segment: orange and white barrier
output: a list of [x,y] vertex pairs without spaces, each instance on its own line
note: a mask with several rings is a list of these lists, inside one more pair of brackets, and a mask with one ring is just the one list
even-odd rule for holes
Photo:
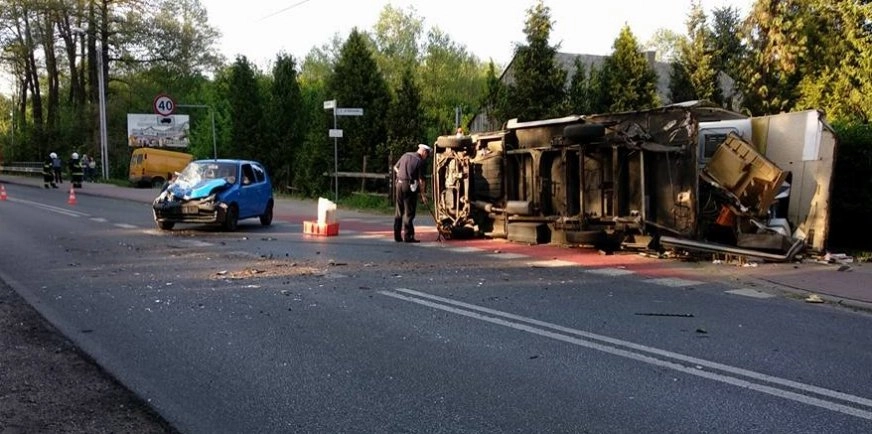
[[303,230],[304,234],[322,236],[336,236],[339,232],[339,224],[336,220],[336,204],[329,200],[324,198],[319,198],[318,205],[318,217],[317,221],[303,221]]

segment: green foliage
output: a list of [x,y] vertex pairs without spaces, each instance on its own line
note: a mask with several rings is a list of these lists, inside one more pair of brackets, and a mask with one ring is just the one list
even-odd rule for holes
[[739,64],[744,55],[744,49],[742,45],[741,34],[741,21],[738,10],[734,7],[724,7],[714,9],[712,14],[713,20],[711,28],[711,34],[714,56],[714,69],[724,72],[731,77],[736,78]]
[[346,196],[340,197],[338,204],[345,208],[372,211],[376,211],[385,214],[392,213],[394,210],[393,206],[386,196],[367,194],[357,194],[353,193]]
[[743,94],[743,104],[750,113],[756,115],[773,114],[793,110],[799,95],[797,87],[804,73],[809,60],[807,27],[810,17],[810,11],[806,6],[807,0],[758,0],[754,5],[747,20],[743,35],[747,50],[738,72],[738,81]]
[[306,196],[315,197],[330,192],[330,179],[325,174],[332,171],[333,163],[333,141],[329,140],[326,133],[328,126],[332,128],[332,119],[328,120],[329,111],[323,110],[323,101],[327,100],[325,84],[321,82],[314,82],[309,85],[301,87],[302,105],[300,122],[304,125],[310,126],[305,131],[302,144],[292,162],[290,186],[297,192]]
[[260,147],[266,145],[262,142],[264,126],[263,100],[257,78],[256,66],[252,65],[245,56],[238,56],[230,70],[228,91],[226,98],[230,103],[231,129],[230,135],[231,141],[230,155],[220,155],[223,157],[262,160],[265,154]]
[[567,94],[567,107],[570,112],[576,114],[594,114],[596,109],[595,104],[596,99],[595,95],[594,82],[586,72],[585,66],[579,57],[574,58],[574,65],[575,71],[570,80],[570,85]]
[[706,24],[706,17],[700,3],[696,0],[691,6],[687,21],[687,28],[689,39],[683,40],[679,43],[678,56],[673,65],[670,81],[670,97],[673,102],[692,100],[705,100],[720,103],[723,98],[718,79],[717,63],[714,53],[714,43],[712,34]]
[[829,245],[841,248],[853,248],[872,249],[872,232],[865,229],[872,220],[872,177],[867,176],[872,172],[872,125],[867,123],[861,124],[834,124],[838,139],[836,162],[833,172],[833,192],[830,201],[830,224]]
[[659,104],[656,92],[657,75],[641,51],[635,37],[629,27],[625,25],[613,45],[614,50],[611,56],[606,58],[602,70],[603,74],[599,77],[603,102],[608,103],[608,111],[618,112],[651,108]]
[[374,56],[390,88],[395,89],[400,87],[405,71],[415,69],[421,56],[420,39],[423,32],[423,19],[415,14],[414,8],[409,7],[406,12],[389,4],[388,3],[381,12],[374,28],[373,37],[376,49]]
[[690,101],[698,99],[697,94],[690,79],[690,76],[687,71],[685,62],[676,61],[671,63],[669,86],[669,95],[670,101],[674,103],[686,101]]
[[656,51],[656,60],[666,62],[674,62],[678,56],[681,44],[685,42],[686,38],[682,35],[669,29],[657,29],[651,39],[645,44],[645,48]]
[[480,104],[487,116],[492,119],[501,124],[509,119],[507,96],[507,89],[505,85],[497,74],[494,62],[492,60],[488,63],[485,81],[485,89]]
[[808,0],[811,18],[807,29],[811,54],[809,66],[799,85],[798,109],[811,108],[822,108],[830,119],[851,122],[869,122],[872,118],[872,34],[870,30],[872,15],[872,3],[845,0],[831,1]]
[[479,111],[478,103],[481,99],[484,86],[484,70],[477,58],[438,29],[431,29],[428,33],[424,57],[418,67],[419,85],[421,92],[421,106],[425,116],[425,136],[428,142],[432,142],[440,135],[453,133],[455,129],[455,108],[459,108],[463,114],[462,125]]
[[268,123],[269,140],[273,145],[267,148],[270,152],[265,160],[270,172],[277,178],[281,178],[284,183],[290,185],[290,169],[292,162],[298,154],[305,135],[302,110],[303,102],[301,90],[298,80],[295,60],[292,56],[279,54],[273,66],[272,77],[270,84],[268,111],[267,117]]
[[412,70],[408,69],[404,73],[399,87],[395,92],[395,96],[389,109],[387,126],[388,132],[388,139],[386,148],[382,154],[391,156],[393,161],[416,144],[424,142],[424,119],[421,109],[421,98],[420,91],[415,82]]
[[339,107],[354,108],[363,108],[364,116],[346,117],[341,118],[339,127],[344,130],[341,151],[339,155],[339,171],[361,171],[364,156],[375,164],[367,169],[388,169],[379,165],[380,159],[378,149],[386,143],[387,135],[385,120],[390,102],[390,96],[387,85],[377,66],[372,54],[365,41],[365,36],[355,28],[351,32],[341,50],[340,55],[335,65],[333,73],[328,82],[328,91]]
[[527,45],[518,45],[515,49],[512,80],[508,85],[507,96],[509,115],[524,120],[531,120],[557,117],[565,113],[565,96],[566,72],[556,64],[555,56],[559,46],[549,46],[549,39],[553,24],[550,15],[550,9],[540,0],[528,10],[524,31],[527,41]]

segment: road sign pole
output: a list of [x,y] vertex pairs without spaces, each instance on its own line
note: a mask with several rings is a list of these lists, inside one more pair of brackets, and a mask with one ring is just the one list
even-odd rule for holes
[[[335,192],[334,197],[334,201],[338,203],[338,138],[334,136],[334,190]],[[337,118],[336,109],[334,106],[333,110],[334,124],[334,129],[338,129],[337,122]]]

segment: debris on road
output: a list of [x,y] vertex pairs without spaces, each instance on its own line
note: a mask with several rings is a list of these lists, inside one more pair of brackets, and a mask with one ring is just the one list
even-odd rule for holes
[[805,298],[804,301],[808,303],[823,303],[824,301],[819,295],[815,294],[811,294]]

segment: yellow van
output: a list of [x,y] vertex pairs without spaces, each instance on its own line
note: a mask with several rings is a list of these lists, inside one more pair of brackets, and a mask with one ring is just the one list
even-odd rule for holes
[[182,170],[193,159],[193,155],[187,153],[155,148],[142,147],[134,149],[131,157],[129,169],[129,181],[137,186],[145,186],[160,187],[166,181],[172,178],[173,174]]

